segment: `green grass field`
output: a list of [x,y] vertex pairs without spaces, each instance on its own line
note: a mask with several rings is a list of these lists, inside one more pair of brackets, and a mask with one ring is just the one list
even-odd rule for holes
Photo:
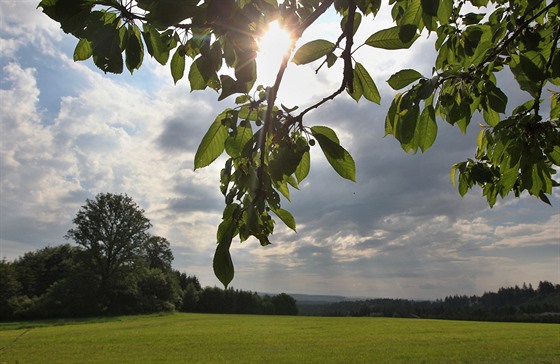
[[188,314],[178,313],[167,315],[120,317],[105,320],[9,323],[0,324],[0,363],[227,363],[509,363],[560,363],[560,325],[545,324],[468,322],[413,319],[301,317]]

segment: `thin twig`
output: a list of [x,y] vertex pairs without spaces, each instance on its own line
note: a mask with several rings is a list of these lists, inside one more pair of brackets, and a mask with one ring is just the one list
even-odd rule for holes
[[346,38],[345,48],[341,56],[344,61],[343,79],[340,87],[334,92],[332,94],[313,105],[307,108],[289,122],[293,124],[297,122],[301,123],[303,116],[312,110],[317,108],[328,101],[332,100],[343,92],[348,85],[350,92],[353,92],[353,82],[352,53],[354,25],[354,17],[356,9],[356,5],[354,0],[349,0],[348,20],[345,27],[343,34]]

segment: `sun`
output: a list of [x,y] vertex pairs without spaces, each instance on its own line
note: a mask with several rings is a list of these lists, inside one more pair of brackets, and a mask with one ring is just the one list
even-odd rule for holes
[[257,61],[259,72],[259,79],[264,78],[268,79],[271,73],[277,72],[285,53],[291,50],[293,46],[293,41],[291,33],[287,30],[281,27],[277,21],[269,23],[268,28],[258,42],[259,49],[257,57]]

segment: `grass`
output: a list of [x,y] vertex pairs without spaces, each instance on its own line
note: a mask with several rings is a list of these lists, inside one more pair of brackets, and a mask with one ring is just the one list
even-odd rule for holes
[[121,317],[90,322],[58,321],[35,323],[12,323],[0,324],[0,363],[234,363],[560,363],[560,325],[549,324],[503,323],[377,318],[344,318],[186,314],[179,313],[167,315]]

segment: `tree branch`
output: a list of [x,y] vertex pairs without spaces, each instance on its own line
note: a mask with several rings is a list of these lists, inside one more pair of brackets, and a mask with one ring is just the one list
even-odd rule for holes
[[346,42],[344,50],[341,56],[344,61],[343,79],[340,87],[333,93],[329,96],[324,98],[317,103],[307,108],[291,120],[291,124],[302,121],[303,116],[312,110],[317,108],[328,101],[332,100],[343,92],[348,85],[349,92],[353,93],[353,83],[352,52],[354,28],[354,19],[356,8],[355,0],[349,0],[348,18],[343,34],[346,38]]
[[[482,65],[490,61],[504,51],[509,44],[519,36],[523,30],[527,28],[531,23],[533,21],[538,17],[547,11],[551,8],[559,4],[560,0],[554,0],[547,6],[527,20],[520,26],[516,30],[509,38],[505,39],[503,43],[499,46],[495,48],[494,52],[487,56],[480,64]],[[527,10],[527,14],[534,10],[538,4],[536,4],[533,8],[528,11]]]
[[268,89],[267,96],[267,108],[265,114],[263,129],[258,142],[257,149],[260,150],[260,164],[258,168],[258,174],[259,186],[256,198],[257,199],[264,195],[263,186],[263,177],[266,155],[266,138],[270,131],[272,122],[273,122],[272,114],[278,91],[286,68],[294,46],[297,39],[301,38],[305,30],[312,24],[333,4],[335,0],[326,0],[321,3],[314,12],[310,15],[298,26],[293,35],[292,43],[290,47],[285,53],[278,71],[274,85]]

